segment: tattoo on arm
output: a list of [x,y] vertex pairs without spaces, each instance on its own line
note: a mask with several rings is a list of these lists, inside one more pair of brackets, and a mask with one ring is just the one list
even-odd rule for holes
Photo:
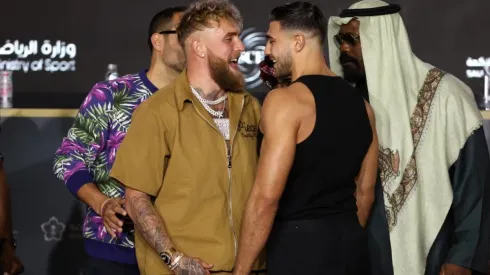
[[[158,253],[162,252],[174,246],[165,230],[163,221],[155,209],[148,195],[142,193],[133,196],[127,197],[128,203],[128,212],[133,214],[132,218],[137,229],[152,248]],[[185,256],[180,261],[178,266],[174,271],[175,274],[180,275],[203,275],[207,272],[196,259]]]
[[144,194],[139,194],[131,197],[129,200],[129,205],[130,209],[129,212],[134,213],[133,219],[136,227],[151,247],[158,253],[162,252],[173,246],[168,236],[161,218],[152,204],[148,195]]
[[198,275],[205,274],[205,271],[201,265],[195,260],[193,258],[185,257],[179,263],[179,268],[175,271],[177,275]]

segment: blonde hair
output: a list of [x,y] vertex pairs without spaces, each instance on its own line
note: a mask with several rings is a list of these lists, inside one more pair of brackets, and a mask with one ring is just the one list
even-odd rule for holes
[[228,0],[200,0],[190,5],[188,9],[183,12],[180,22],[177,28],[178,40],[181,45],[185,50],[185,41],[193,32],[206,28],[210,28],[217,23],[219,27],[220,20],[225,19],[230,20],[238,26],[240,30],[243,28],[243,21],[240,13],[236,7]]

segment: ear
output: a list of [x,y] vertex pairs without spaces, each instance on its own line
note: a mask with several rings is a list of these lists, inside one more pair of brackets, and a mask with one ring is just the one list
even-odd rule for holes
[[164,45],[164,36],[157,33],[154,33],[151,37],[151,42],[153,46],[154,49],[160,52],[163,51]]
[[202,58],[205,57],[206,51],[206,50],[205,46],[204,46],[202,41],[198,40],[193,40],[191,43],[192,50],[194,51],[196,55]]
[[297,52],[299,52],[304,48],[305,44],[305,37],[303,33],[297,33],[293,35],[294,50]]

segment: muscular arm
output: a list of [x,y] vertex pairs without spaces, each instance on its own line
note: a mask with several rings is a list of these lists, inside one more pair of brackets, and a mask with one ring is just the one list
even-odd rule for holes
[[[126,201],[125,205],[129,215],[133,221],[137,230],[154,250],[158,254],[174,247],[174,245],[166,232],[164,223],[160,216],[156,211],[148,195],[137,190],[127,187],[126,190]],[[185,256],[179,261],[179,265],[174,271],[175,274],[182,275],[191,275],[210,274],[206,269],[212,268],[212,265],[203,262],[199,259]],[[175,254],[172,263],[175,259]]]
[[365,228],[374,200],[374,192],[376,181],[378,162],[378,142],[374,112],[368,103],[365,103],[366,108],[369,118],[373,135],[373,139],[367,153],[366,154],[362,163],[360,171],[356,179],[356,195],[358,211],[357,212],[360,224]]
[[286,181],[294,159],[298,127],[299,127],[298,119],[294,117],[292,109],[295,104],[281,90],[271,91],[265,100],[262,111],[261,128],[264,135],[255,183],[251,191],[244,213],[238,256],[235,270],[236,274],[248,274],[253,264],[269,236],[277,210],[279,201],[285,187]]
[[173,245],[165,229],[163,221],[155,209],[148,195],[137,190],[127,187],[126,190],[126,201],[125,205],[129,215],[133,221],[136,228],[147,242],[158,254],[174,246]]

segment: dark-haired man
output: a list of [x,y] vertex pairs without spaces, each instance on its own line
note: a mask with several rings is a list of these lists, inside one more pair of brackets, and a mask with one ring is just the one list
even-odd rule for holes
[[307,274],[312,275],[328,274],[343,275],[369,274],[369,264],[366,236],[364,230],[373,200],[377,166],[377,140],[373,113],[369,105],[355,89],[342,79],[334,75],[327,66],[322,49],[326,34],[326,20],[318,7],[307,2],[295,2],[272,9],[265,54],[274,60],[274,75],[278,80],[291,76],[292,83],[288,86],[276,89],[268,94],[263,105],[260,127],[263,137],[255,183],[250,193],[245,211],[239,248],[234,274],[241,275],[248,274],[254,261],[267,242],[267,267],[269,275]]
[[364,0],[356,3],[329,20],[329,50],[332,70],[354,84],[368,96],[375,113],[379,132],[380,170],[383,193],[374,209],[384,208],[388,224],[383,221],[379,211],[374,212],[369,229],[379,248],[372,251],[381,262],[372,265],[381,267],[382,271],[375,274],[454,275],[486,274],[487,269],[490,227],[489,206],[490,161],[480,114],[470,88],[454,76],[419,59],[412,51],[408,34],[399,11],[401,6],[377,0]]
[[139,274],[134,247],[134,231],[132,223],[123,207],[125,192],[124,187],[109,177],[109,173],[115,160],[116,153],[129,127],[134,109],[142,102],[149,98],[154,92],[170,83],[185,67],[185,58],[177,39],[176,28],[184,7],[176,7],[166,9],[156,14],[151,21],[148,33],[148,44],[152,53],[150,68],[137,74],[127,75],[112,81],[97,83],[85,99],[67,136],[56,153],[54,165],[54,173],[64,181],[67,188],[77,197],[89,205],[83,229],[86,253],[90,256],[84,274]]

